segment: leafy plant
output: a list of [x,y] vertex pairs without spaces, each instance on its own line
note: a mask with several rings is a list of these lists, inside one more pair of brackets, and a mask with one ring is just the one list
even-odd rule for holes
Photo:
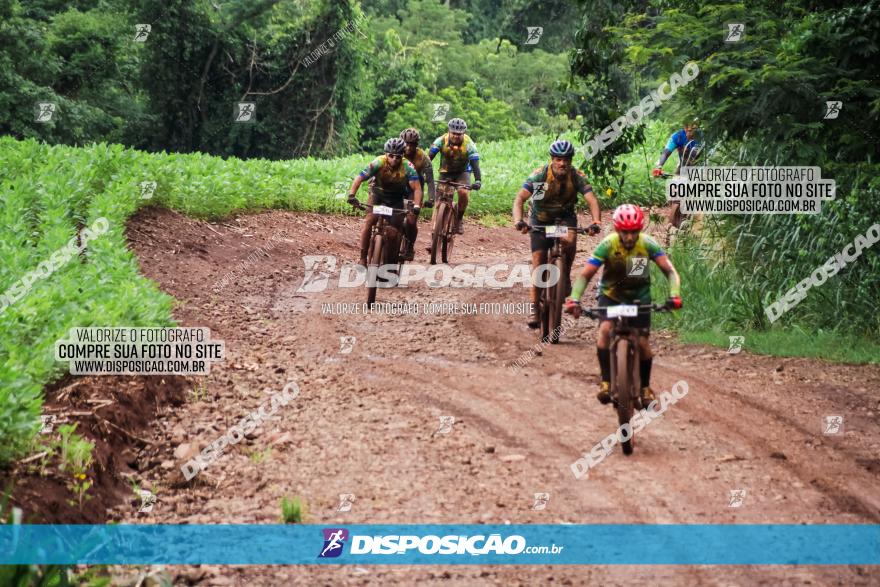
[[76,424],[59,426],[58,431],[60,438],[57,444],[60,454],[60,469],[70,474],[72,478],[68,485],[76,496],[80,508],[88,490],[93,482],[87,478],[87,473],[93,461],[92,452],[95,446],[93,442],[85,440],[75,432]]
[[289,498],[285,495],[281,501],[281,521],[288,524],[297,523],[303,523],[306,513],[305,503],[298,497]]

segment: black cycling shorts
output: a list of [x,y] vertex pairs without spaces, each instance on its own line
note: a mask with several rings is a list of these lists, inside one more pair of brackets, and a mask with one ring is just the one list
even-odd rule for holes
[[[531,252],[535,252],[550,249],[553,245],[553,239],[547,238],[545,232],[532,230],[530,234],[531,242]],[[542,226],[556,224],[557,220],[562,225],[573,227],[577,227],[577,218],[576,214],[569,214],[551,222],[543,223],[537,221],[534,217],[530,218],[530,224]]]

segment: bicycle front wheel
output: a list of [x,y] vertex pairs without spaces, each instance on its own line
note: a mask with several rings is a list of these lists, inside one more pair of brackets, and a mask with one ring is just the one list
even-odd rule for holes
[[377,234],[372,239],[369,251],[367,271],[367,302],[370,307],[375,303],[378,277],[378,271],[379,267],[382,263],[383,249],[384,246],[382,234]]
[[[615,346],[615,354],[612,366],[612,392],[615,399],[619,426],[629,425],[633,413],[634,399],[637,392],[634,388],[635,382],[632,376],[633,351],[630,340],[620,339]],[[630,455],[633,451],[633,441],[631,430],[627,440],[621,443],[622,450],[625,455]]]
[[550,306],[550,342],[554,344],[558,343],[561,334],[562,312],[566,293],[567,267],[565,260],[561,257],[557,257],[554,263],[559,277],[556,283],[549,291]]

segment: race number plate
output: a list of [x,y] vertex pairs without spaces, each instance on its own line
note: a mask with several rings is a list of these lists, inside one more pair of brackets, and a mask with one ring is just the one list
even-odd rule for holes
[[545,226],[546,236],[559,238],[562,237],[566,237],[568,233],[568,226],[554,225],[556,226]]
[[393,208],[386,206],[377,205],[373,207],[373,213],[380,215],[391,216],[393,212]]
[[614,306],[607,307],[607,318],[626,317],[636,317],[638,313],[638,307],[635,305],[618,305]]

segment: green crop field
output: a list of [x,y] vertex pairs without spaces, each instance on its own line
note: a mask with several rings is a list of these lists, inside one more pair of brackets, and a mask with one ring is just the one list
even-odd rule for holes
[[[5,292],[0,320],[4,335],[0,343],[0,464],[23,452],[38,428],[43,386],[62,375],[62,364],[54,362],[54,345],[72,326],[171,326],[171,299],[140,275],[133,255],[127,248],[124,232],[126,220],[142,205],[157,204],[200,218],[221,218],[233,212],[271,208],[321,212],[353,213],[344,200],[351,180],[372,156],[358,155],[326,160],[306,159],[283,161],[225,159],[201,154],[151,154],[104,144],[78,148],[3,137],[0,141],[0,179],[3,221],[0,231],[0,293]],[[483,162],[484,188],[471,198],[469,214],[494,223],[508,218],[513,197],[531,171],[547,160],[546,150],[552,137],[531,138],[478,144]],[[61,254],[84,228],[93,226],[100,219],[106,219],[107,229],[74,254]],[[141,198],[141,182],[156,182],[155,190],[149,199]]]

